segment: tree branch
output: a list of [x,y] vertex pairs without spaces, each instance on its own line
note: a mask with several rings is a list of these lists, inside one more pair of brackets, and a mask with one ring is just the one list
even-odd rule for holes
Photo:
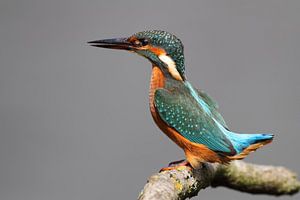
[[281,195],[291,195],[297,193],[300,189],[300,182],[298,181],[295,173],[283,167],[267,166],[246,163],[242,161],[233,161],[230,165],[211,164],[207,163],[203,164],[202,168],[197,170],[192,170],[187,167],[180,167],[175,170],[165,171],[152,175],[137,199],[142,200],[152,200],[156,199],[165,200],[186,199],[197,195],[200,190],[210,186],[215,187],[222,186],[248,193],[259,194],[266,194],[278,196]]

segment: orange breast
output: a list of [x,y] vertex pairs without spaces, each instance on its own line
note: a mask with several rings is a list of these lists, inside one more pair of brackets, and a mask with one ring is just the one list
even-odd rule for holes
[[227,162],[227,159],[219,156],[214,152],[209,149],[204,145],[191,142],[185,138],[173,128],[168,126],[160,117],[155,107],[154,102],[154,94],[156,89],[163,88],[165,84],[165,76],[158,66],[153,66],[152,71],[150,87],[149,96],[150,111],[155,122],[162,131],[172,140],[185,151],[186,156],[189,163],[195,168],[197,168],[201,162],[206,162],[204,161],[213,162]]

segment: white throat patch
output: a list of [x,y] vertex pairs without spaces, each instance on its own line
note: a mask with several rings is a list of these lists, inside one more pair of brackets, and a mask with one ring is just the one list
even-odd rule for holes
[[172,76],[174,78],[177,80],[181,80],[182,82],[182,80],[181,76],[176,68],[176,65],[172,58],[164,54],[162,54],[157,57],[168,66],[168,70],[169,72]]

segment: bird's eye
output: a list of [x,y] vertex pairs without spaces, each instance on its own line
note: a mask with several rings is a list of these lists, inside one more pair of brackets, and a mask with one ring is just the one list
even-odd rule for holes
[[147,39],[141,39],[137,40],[133,41],[133,42],[135,46],[139,46],[140,47],[145,46],[149,43]]
[[146,39],[140,39],[141,45],[143,46],[145,46],[150,42]]

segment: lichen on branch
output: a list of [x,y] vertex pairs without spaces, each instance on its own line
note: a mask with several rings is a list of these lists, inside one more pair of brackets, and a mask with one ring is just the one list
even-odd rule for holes
[[156,199],[165,200],[186,199],[197,195],[200,190],[210,186],[215,187],[222,186],[248,193],[257,194],[265,194],[278,196],[281,195],[291,195],[297,193],[300,189],[300,184],[295,173],[283,167],[267,166],[246,163],[242,161],[234,161],[227,165],[213,164],[207,163],[203,164],[201,169],[193,170],[187,167],[180,167],[175,170],[164,171],[151,176],[138,198],[140,200],[152,200]]

